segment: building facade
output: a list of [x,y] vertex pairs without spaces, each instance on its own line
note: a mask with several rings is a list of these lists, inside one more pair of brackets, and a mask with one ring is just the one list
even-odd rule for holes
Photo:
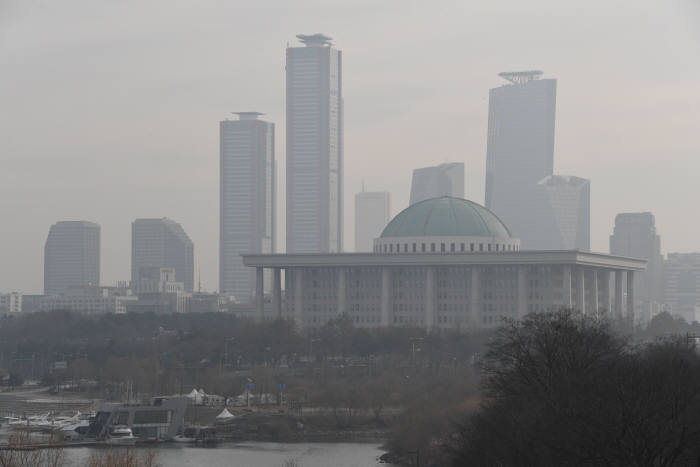
[[554,139],[556,96],[556,79],[540,79],[542,72],[538,71],[521,72],[503,73],[499,75],[511,83],[489,91],[489,103],[485,205],[502,219],[521,240],[523,249],[533,249],[538,235],[536,221],[530,214],[538,201],[536,194],[538,181],[553,174]]
[[320,34],[297,36],[304,46],[286,48],[286,191],[286,234],[287,252],[340,252],[343,246],[343,123],[342,72],[342,53],[331,46],[331,38]]
[[646,322],[659,312],[664,301],[664,264],[660,246],[660,237],[656,231],[654,215],[649,212],[621,213],[616,216],[614,230],[610,238],[610,254],[646,259],[647,263],[647,269],[636,276],[635,286],[638,291],[637,298],[637,311],[641,322]]
[[536,202],[531,213],[536,220],[535,230],[536,234],[532,239],[531,248],[538,250],[547,250],[574,249],[584,251],[590,250],[590,180],[572,176],[550,175],[538,182],[536,189]]
[[[631,319],[634,313],[634,275],[645,268],[644,260],[571,250],[549,251],[520,251],[519,241],[493,213],[475,203],[453,198],[441,198],[412,205],[394,218],[375,242],[375,251],[371,253],[256,255],[244,255],[244,264],[255,268],[258,281],[256,300],[258,318],[264,318],[263,269],[275,269],[272,302],[272,315],[293,318],[303,327],[317,327],[346,312],[358,326],[416,325],[431,328],[476,329],[498,325],[503,318],[519,318],[528,313],[570,307],[589,313],[605,313],[617,317]],[[283,303],[279,278],[281,269],[285,271],[286,289]]]
[[44,254],[44,294],[49,295],[61,293],[70,287],[83,286],[98,286],[100,281],[100,226],[95,223],[84,221],[61,221],[51,226],[45,245]]
[[373,250],[373,242],[379,235],[391,218],[390,192],[369,192],[363,191],[355,195],[355,252],[368,252]]
[[672,314],[683,317],[689,323],[700,320],[700,253],[668,253],[665,265],[665,303]]
[[156,219],[137,219],[132,224],[132,247],[131,270],[131,282],[139,282],[141,268],[151,267],[162,268],[174,268],[177,279],[184,284],[185,291],[192,292],[194,283],[194,245],[180,224],[167,218],[158,218]]
[[465,170],[464,163],[446,163],[436,166],[420,168],[413,171],[411,187],[410,204],[414,204],[424,200],[446,196],[460,198],[464,198],[465,188],[464,184],[465,174]]
[[240,254],[245,253],[273,253],[275,249],[275,227],[276,209],[274,131],[274,124],[260,120],[258,112],[238,112],[239,120],[227,120],[220,122],[220,219],[219,292],[233,295],[242,301],[250,301],[254,291],[254,272],[244,266]]

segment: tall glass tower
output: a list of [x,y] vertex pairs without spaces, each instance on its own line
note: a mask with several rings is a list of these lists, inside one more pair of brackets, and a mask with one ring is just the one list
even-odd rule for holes
[[537,183],[553,173],[554,135],[555,125],[556,79],[541,79],[542,71],[502,72],[498,75],[511,83],[490,90],[489,105],[485,206],[497,215],[510,228],[514,235],[520,237],[522,249],[532,249],[536,242],[537,231],[535,218],[530,214],[537,199]]
[[252,298],[255,286],[255,269],[244,266],[240,255],[244,253],[273,253],[275,249],[275,217],[276,209],[274,133],[274,123],[258,120],[259,112],[238,112],[239,119],[220,121],[220,220],[219,293],[232,294],[240,301],[247,302]]
[[332,47],[331,38],[321,34],[296,36],[304,45],[300,47],[288,47],[286,54],[286,156],[287,160],[286,181],[286,241],[288,253],[309,252],[340,252],[343,246],[343,138],[342,52]]
[[99,286],[100,278],[100,226],[96,223],[84,221],[61,221],[51,226],[45,245],[44,254],[44,295],[53,295],[61,293],[70,287],[91,286]]

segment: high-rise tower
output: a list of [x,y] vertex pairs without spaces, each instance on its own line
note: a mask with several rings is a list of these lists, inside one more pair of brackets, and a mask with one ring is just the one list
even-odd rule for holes
[[276,207],[274,132],[274,124],[260,120],[258,112],[238,112],[239,120],[227,120],[220,122],[220,222],[219,289],[220,293],[233,294],[239,301],[248,301],[252,296],[255,286],[255,271],[244,266],[240,255],[244,253],[273,253],[275,249],[275,219]]
[[89,286],[98,286],[100,279],[100,226],[95,223],[83,221],[61,221],[51,226],[45,245],[44,256],[44,295],[53,295],[61,293],[70,287]]
[[355,252],[369,252],[373,251],[373,247],[374,239],[378,238],[383,230],[391,219],[390,202],[390,192],[367,192],[363,190],[355,195]]
[[175,281],[183,283],[187,292],[193,291],[194,277],[194,248],[192,242],[180,224],[167,218],[156,218],[152,219],[137,219],[132,224],[132,244],[131,277],[132,281],[139,281],[141,268],[149,267],[164,268],[173,268],[175,272]]
[[553,162],[556,92],[556,79],[540,79],[542,71],[524,71],[498,74],[511,83],[490,90],[488,130],[485,204],[508,225],[512,232],[521,239],[521,248],[532,249],[536,234],[535,219],[530,214],[536,199],[535,195],[537,183],[553,173]]
[[420,168],[413,171],[411,187],[410,202],[411,205],[424,200],[446,196],[460,198],[464,198],[465,191],[464,186],[464,163],[459,162],[457,163],[445,163],[435,166]]
[[586,251],[590,250],[590,181],[579,177],[559,175],[550,175],[539,181],[537,187],[535,202],[530,213],[536,222],[535,229],[536,235],[531,240],[531,248],[542,250],[577,250]]
[[321,34],[297,36],[304,46],[286,48],[286,155],[287,161],[286,182],[286,240],[288,253],[309,252],[342,252],[343,234],[343,119],[342,78],[342,56],[340,51],[332,47],[331,38]]
[[663,262],[660,245],[660,237],[656,231],[654,214],[647,212],[640,212],[636,213],[620,213],[615,218],[615,224],[613,233],[610,237],[610,254],[638,258],[647,260],[646,270],[634,275],[635,288],[638,292],[636,296],[638,312],[641,320],[648,320],[657,313],[663,300],[664,289]]

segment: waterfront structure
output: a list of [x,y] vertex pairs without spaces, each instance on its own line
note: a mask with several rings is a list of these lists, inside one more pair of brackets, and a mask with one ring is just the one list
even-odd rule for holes
[[635,282],[638,315],[640,322],[646,322],[659,312],[664,301],[664,265],[660,245],[660,237],[656,231],[654,214],[648,212],[639,212],[635,213],[620,213],[615,218],[615,224],[613,233],[610,237],[610,254],[619,255],[644,259],[648,262],[646,270],[636,275]]
[[[417,325],[426,327],[474,329],[498,325],[502,318],[519,318],[528,313],[567,307],[575,308],[585,313],[607,313],[619,318],[633,316],[634,290],[634,275],[645,268],[645,260],[572,250],[546,251],[526,251],[520,249],[520,242],[496,215],[478,204],[462,199],[443,197],[414,204],[394,217],[374,243],[374,251],[370,253],[244,255],[244,264],[256,269],[256,310],[259,318],[264,318],[263,269],[275,269],[272,301],[273,315],[294,318],[303,327],[321,326],[329,320],[346,312],[357,326]],[[286,303],[282,303],[279,277],[284,268],[286,281]]]
[[389,221],[391,215],[390,196],[390,192],[369,192],[363,190],[355,195],[355,252],[368,252],[373,250],[373,241],[378,236]]
[[509,84],[489,90],[489,102],[485,202],[486,207],[498,215],[521,240],[523,249],[534,249],[538,234],[536,220],[531,214],[538,201],[536,194],[538,182],[553,173],[554,138],[556,97],[556,79],[540,79],[543,73],[539,71],[499,73]]
[[184,285],[185,291],[189,292],[193,291],[194,277],[194,245],[180,224],[167,218],[152,218],[150,219],[136,219],[132,224],[132,247],[131,270],[131,282],[138,282],[140,278],[140,272],[143,267],[173,268],[177,277]]
[[464,197],[465,190],[464,183],[465,173],[464,163],[459,162],[457,163],[445,163],[435,166],[421,168],[413,170],[410,198],[410,204],[414,204],[423,200],[445,196],[460,198]]
[[546,250],[575,249],[583,251],[590,251],[590,180],[572,176],[550,175],[539,181],[536,186],[535,201],[531,214],[535,220],[534,234],[530,247],[537,250]]
[[286,221],[286,251],[290,253],[313,252],[340,252],[343,246],[343,123],[342,70],[342,53],[332,46],[331,38],[321,34],[297,35],[304,47],[288,47],[286,53]]
[[23,297],[21,293],[15,292],[4,294],[0,294],[0,314],[11,313],[18,313],[22,312],[22,301]]
[[143,442],[156,440],[160,441],[167,440],[172,440],[175,435],[182,433],[185,428],[185,415],[189,400],[186,396],[159,396],[151,399],[150,404],[128,402],[124,403],[106,402],[101,404],[89,426],[88,437],[95,439],[104,439],[115,425],[128,426],[132,431],[134,436],[138,438]]
[[275,252],[276,193],[274,124],[257,119],[261,114],[257,112],[237,112],[238,120],[220,121],[220,234],[219,257],[219,289],[221,293],[231,294],[243,301],[251,300],[254,289],[254,272],[244,266],[240,253],[271,253]]
[[100,226],[96,223],[84,221],[61,221],[51,226],[44,248],[44,294],[49,295],[58,294],[70,287],[83,286],[98,286],[100,281]]
[[682,317],[689,323],[700,320],[700,253],[669,253],[665,262],[665,303],[671,313]]

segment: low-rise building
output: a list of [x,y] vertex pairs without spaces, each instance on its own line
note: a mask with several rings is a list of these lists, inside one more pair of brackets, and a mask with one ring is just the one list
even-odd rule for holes
[[700,320],[700,253],[669,253],[665,262],[665,302],[668,309],[672,314],[683,317],[686,321],[691,322]]
[[23,297],[21,293],[15,292],[11,292],[6,294],[0,294],[0,314],[13,313],[18,313],[22,312],[22,305]]
[[86,287],[71,287],[65,290],[64,293],[56,295],[48,295],[37,299],[37,311],[48,311],[63,310],[91,314],[96,314],[113,313],[117,314],[126,313],[127,309],[127,303],[135,301],[136,297],[132,295],[128,289],[122,289],[114,287],[84,286]]

